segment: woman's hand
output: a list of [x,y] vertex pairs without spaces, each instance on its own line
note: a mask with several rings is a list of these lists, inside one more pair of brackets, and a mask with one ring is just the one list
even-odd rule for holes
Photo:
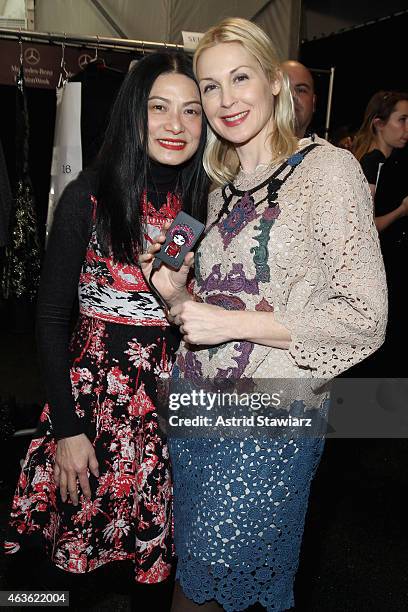
[[235,340],[252,342],[253,343],[288,350],[291,343],[291,333],[284,325],[276,321],[273,312],[227,310],[214,305],[190,301],[171,307],[170,314],[179,327],[185,342],[197,345],[214,345]]
[[56,484],[60,489],[61,498],[64,503],[67,499],[68,492],[74,506],[78,504],[77,478],[85,498],[91,499],[91,493],[88,476],[88,469],[95,477],[99,477],[98,464],[93,446],[85,434],[80,434],[75,436],[64,438],[58,441],[55,461],[54,474],[54,479]]
[[408,216],[408,196],[406,196],[402,201],[400,206],[401,212],[401,216]]
[[171,308],[170,313],[174,320],[175,324],[179,325],[184,341],[190,344],[201,345],[215,345],[232,340],[237,333],[233,331],[231,323],[234,318],[233,313],[217,306],[191,301],[175,305]]
[[[181,267],[179,270],[174,270],[163,263],[158,270],[154,270],[151,281],[150,276],[155,255],[160,249],[166,238],[165,233],[161,233],[157,238],[155,243],[150,246],[147,252],[139,256],[139,261],[142,272],[147,282],[152,282],[154,287],[166,302],[171,306],[192,299],[186,288],[187,279],[190,269],[193,265],[194,261],[194,254],[191,252],[187,254]],[[164,230],[168,229],[169,224],[165,224]]]
[[377,228],[378,232],[382,232],[392,224],[399,219],[403,217],[408,216],[408,195],[402,201],[400,205],[392,211],[383,215],[375,217],[375,224]]

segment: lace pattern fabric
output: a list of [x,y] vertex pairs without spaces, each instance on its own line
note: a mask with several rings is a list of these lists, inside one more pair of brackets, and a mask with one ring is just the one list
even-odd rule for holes
[[[196,255],[194,292],[204,301],[224,308],[269,311],[291,331],[292,341],[288,351],[241,341],[196,350],[182,342],[173,375],[190,379],[198,385],[208,378],[278,378],[307,379],[311,398],[323,417],[328,413],[328,396],[318,388],[323,379],[330,379],[363,359],[382,344],[385,332],[387,309],[386,283],[368,187],[357,162],[349,153],[330,146],[317,146],[287,179],[278,192],[278,202],[271,208],[268,202],[255,206],[267,196],[267,186],[254,194],[255,202],[234,197],[231,201],[228,214],[214,224],[223,203],[221,188],[210,196],[208,231]],[[259,601],[269,612],[287,609],[293,605],[293,584],[298,562],[310,485],[323,449],[322,438],[273,439],[262,440],[209,440],[173,439],[170,444],[175,488],[175,541],[178,558],[178,577],[186,596],[199,603],[215,598],[228,612],[238,612]],[[238,175],[239,190],[251,189],[266,179],[257,172],[253,177]]]
[[175,520],[175,544],[178,557],[177,577],[187,597],[198,603],[213,599],[217,600],[227,612],[239,612],[259,601],[269,612],[288,609],[294,605],[293,584],[298,562],[310,484],[320,459],[324,443],[322,438],[288,440],[267,438],[259,440],[172,440],[170,446],[174,474]]
[[[256,209],[257,213],[227,245],[220,228],[222,222],[211,228],[196,255],[196,282],[194,290],[204,302],[219,303],[221,293],[226,303],[227,298],[239,297],[243,304],[230,300],[230,307],[251,310],[273,310],[275,318],[290,330],[292,339],[289,351],[240,343],[227,343],[215,351],[191,351],[182,343],[179,361],[183,372],[186,363],[200,362],[200,371],[213,378],[221,370],[237,367],[237,359],[242,363],[246,377],[310,377],[312,387],[320,384],[323,378],[331,379],[373,353],[383,343],[387,319],[387,294],[384,267],[373,217],[372,203],[367,183],[356,160],[346,151],[328,145],[316,147],[280,188],[278,200],[279,214],[275,220],[269,219],[265,203]],[[221,188],[210,196],[208,227],[215,220],[222,203]],[[266,197],[266,188],[256,193],[256,202]],[[244,189],[256,186],[246,176]],[[244,352],[250,350],[250,355],[243,366]],[[260,277],[259,270],[262,265],[265,276]],[[229,209],[236,203],[233,198]]]

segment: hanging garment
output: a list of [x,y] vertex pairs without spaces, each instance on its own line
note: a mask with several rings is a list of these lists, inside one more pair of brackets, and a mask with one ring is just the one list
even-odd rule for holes
[[10,185],[5,160],[2,145],[0,140],[0,248],[5,246],[8,242],[9,238],[9,219],[12,197]]
[[67,83],[56,90],[57,103],[51,176],[46,227],[46,239],[51,229],[55,207],[66,185],[77,177],[82,168],[81,121],[81,83]]
[[107,66],[103,60],[89,63],[81,72],[74,76],[70,82],[76,82],[82,84],[81,109],[81,132],[83,167],[88,167],[95,158],[102,144],[114,102],[120,87],[126,75],[118,70]]
[[40,269],[40,253],[36,212],[33,191],[28,169],[29,125],[26,95],[25,90],[23,69],[21,65],[17,78],[16,117],[16,173],[17,179],[10,217],[10,243],[6,248],[2,282],[2,293],[5,298],[27,298],[31,302],[36,296],[39,281]]

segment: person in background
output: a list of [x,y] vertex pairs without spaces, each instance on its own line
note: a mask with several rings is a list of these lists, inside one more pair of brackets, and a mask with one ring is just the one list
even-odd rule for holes
[[334,130],[331,138],[331,142],[334,146],[348,150],[352,151],[355,132],[351,130],[349,126],[341,126]]
[[[199,218],[205,218],[209,184],[201,163],[206,136],[200,93],[187,55],[166,53],[149,54],[128,73],[119,92],[101,150],[93,166],[68,185],[59,201],[44,263],[38,300],[37,335],[48,400],[22,469],[12,506],[5,547],[10,559],[35,546],[46,548],[57,582],[63,573],[84,574],[112,562],[132,562],[135,582],[149,585],[164,582],[172,570],[173,552],[172,525],[172,487],[167,444],[157,425],[157,381],[169,377],[180,338],[178,330],[170,326],[160,305],[145,282],[138,263],[139,254],[182,209]],[[72,336],[69,329],[72,309],[77,293],[79,297],[79,317]]]
[[294,103],[295,115],[296,119],[295,124],[295,131],[298,138],[304,138],[307,133],[313,117],[316,107],[316,95],[314,89],[314,83],[312,75],[308,68],[299,62],[293,60],[289,60],[281,63],[281,68],[288,76]]
[[375,202],[375,211],[376,225],[379,232],[383,231],[391,225],[408,214],[408,196],[398,203],[389,201],[385,206],[384,201],[381,206],[376,201],[376,191],[380,178],[383,164],[389,159],[394,150],[404,148],[408,141],[408,93],[388,91],[380,91],[373,95],[367,106],[362,124],[354,139],[353,152],[360,163],[367,179]]
[[[204,33],[193,58],[204,108],[210,127],[204,159],[206,171],[218,186],[210,195],[206,233],[195,255],[195,281],[190,293],[186,288],[191,252],[178,273],[164,265],[152,274],[152,281],[170,307],[170,315],[183,335],[172,377],[201,390],[210,385],[258,384],[284,379],[291,391],[302,384],[295,406],[315,405],[317,414],[326,419],[329,399],[324,384],[376,350],[383,341],[386,317],[386,285],[378,238],[373,221],[369,189],[356,160],[348,151],[296,138],[293,131],[294,115],[289,86],[281,71],[275,50],[268,36],[256,25],[243,19],[226,19]],[[285,431],[280,435],[247,432],[223,434],[223,428],[213,431],[210,426],[207,437],[169,437],[174,481],[175,543],[178,562],[173,612],[223,610],[235,612],[259,603],[269,612],[283,611],[294,605],[293,586],[298,564],[310,486],[323,449],[323,438]],[[150,277],[154,254],[165,240],[164,234],[141,259],[144,274]]]
[[362,124],[354,139],[353,151],[360,164],[369,184],[374,203],[375,223],[380,234],[380,242],[386,270],[389,295],[389,317],[386,341],[378,355],[374,356],[376,374],[380,376],[406,376],[406,364],[399,358],[400,348],[408,342],[408,330],[405,303],[401,296],[405,291],[405,266],[408,256],[408,189],[405,166],[401,163],[400,155],[408,141],[408,92],[380,91],[373,95],[367,106]]

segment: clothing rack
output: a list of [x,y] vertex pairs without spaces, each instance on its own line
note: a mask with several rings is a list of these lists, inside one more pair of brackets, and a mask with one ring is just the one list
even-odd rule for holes
[[9,39],[24,42],[33,42],[53,44],[59,44],[74,47],[84,47],[96,49],[111,49],[127,51],[151,52],[164,49],[183,50],[183,45],[178,44],[127,39],[86,35],[80,35],[61,33],[31,31],[0,28],[0,39]]

